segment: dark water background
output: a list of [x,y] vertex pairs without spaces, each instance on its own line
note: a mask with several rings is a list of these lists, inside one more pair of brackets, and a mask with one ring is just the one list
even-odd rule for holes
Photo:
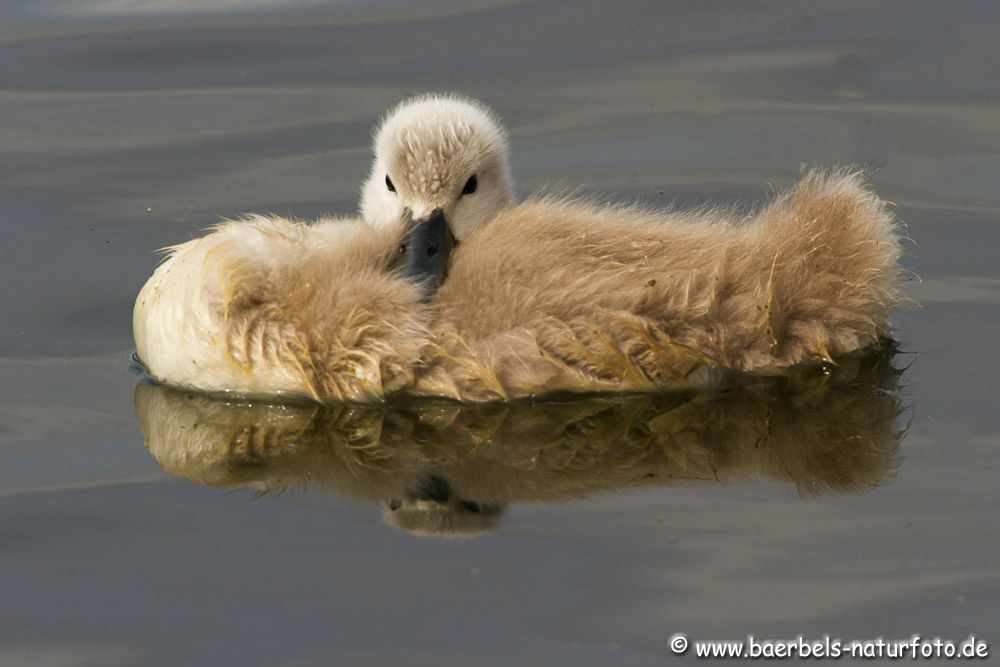
[[[211,11],[184,1],[6,1],[0,11],[0,665],[312,664],[659,665],[672,661],[666,638],[681,630],[696,639],[835,635],[848,638],[980,635],[1000,646],[1000,447],[998,325],[1000,318],[1000,6],[993,2],[409,2],[221,2]],[[920,305],[895,316],[904,424],[910,424],[884,484],[859,493],[802,493],[794,481],[736,471],[730,483],[691,482],[589,494],[585,499],[510,502],[493,531],[468,539],[419,538],[384,525],[378,504],[320,489],[265,496],[199,485],[162,471],[145,447],[133,409],[131,301],[157,261],[154,249],[189,238],[222,216],[258,210],[308,217],[326,211],[350,213],[367,168],[370,125],[386,108],[408,94],[432,90],[461,91],[492,104],[512,130],[514,172],[523,195],[547,184],[654,203],[755,202],[796,180],[801,164],[865,166],[878,192],[895,203],[914,241],[906,265],[920,276],[905,288]]]

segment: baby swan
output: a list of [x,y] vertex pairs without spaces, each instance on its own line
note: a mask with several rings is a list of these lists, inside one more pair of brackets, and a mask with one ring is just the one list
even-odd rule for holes
[[175,247],[140,293],[133,316],[137,350],[152,375],[169,383],[202,390],[295,394],[327,401],[379,399],[391,393],[442,396],[471,401],[502,400],[556,392],[647,391],[701,384],[729,371],[778,375],[799,364],[831,359],[875,345],[888,330],[888,316],[896,301],[900,234],[890,212],[854,173],[809,171],[794,188],[744,220],[723,213],[655,211],[548,198],[513,204],[505,134],[496,118],[478,104],[456,98],[424,97],[398,106],[376,134],[374,164],[362,191],[362,221],[325,220],[311,226],[262,216],[225,224],[206,237]]
[[137,353],[153,377],[174,385],[209,391],[231,391],[247,394],[285,394],[331,400],[372,400],[412,383],[414,368],[429,341],[431,317],[426,300],[445,277],[452,247],[510,203],[513,197],[506,134],[498,119],[482,105],[460,97],[429,95],[403,102],[387,115],[375,135],[373,167],[362,191],[362,220],[323,218],[310,225],[273,216],[254,215],[222,223],[204,237],[173,246],[137,297],[132,320]]

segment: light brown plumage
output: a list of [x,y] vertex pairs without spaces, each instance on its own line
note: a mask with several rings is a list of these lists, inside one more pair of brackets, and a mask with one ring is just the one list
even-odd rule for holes
[[813,172],[792,189],[744,221],[719,212],[665,213],[544,198],[505,208],[491,221],[467,235],[453,256],[448,280],[428,303],[419,289],[388,268],[402,232],[371,228],[357,221],[325,221],[311,227],[278,219],[257,218],[224,226],[213,234],[178,247],[141,292],[136,309],[136,345],[154,376],[193,388],[251,393],[285,392],[325,400],[373,400],[395,393],[442,396],[471,401],[507,399],[558,392],[645,391],[715,383],[728,372],[777,374],[799,364],[828,360],[875,344],[888,327],[888,316],[897,299],[899,232],[884,202],[864,186],[857,174]]
[[[899,233],[885,206],[853,173],[809,172],[795,188],[745,220],[722,212],[660,212],[544,197],[514,205],[506,135],[498,118],[480,103],[457,96],[431,95],[405,101],[386,116],[376,133],[372,170],[362,189],[362,219],[323,219],[312,225],[259,215],[221,225],[207,236],[174,247],[138,295],[133,320],[137,351],[153,375],[166,382],[197,389],[257,394],[281,393],[323,400],[379,400],[394,393],[443,396],[476,402],[558,392],[641,391],[714,383],[732,371],[768,375],[875,344],[895,303]],[[443,277],[447,250],[433,256],[420,233],[407,238],[401,226],[408,220],[418,229],[451,230],[462,244],[450,259],[450,276],[433,298],[401,275]],[[399,260],[402,272],[389,268],[402,239],[410,241]]]
[[325,219],[311,225],[274,217],[254,216],[221,224],[211,234],[174,247],[143,288],[136,300],[133,324],[138,354],[153,376],[171,384],[210,391],[232,391],[244,394],[284,394],[314,398],[361,401],[377,399],[412,382],[415,363],[429,343],[430,310],[421,303],[422,289],[387,269],[399,242],[399,231],[374,228],[355,220]]
[[863,185],[858,174],[808,172],[796,187],[744,221],[719,213],[661,213],[548,199],[531,201],[507,209],[468,238],[454,255],[449,278],[437,294],[433,341],[413,391],[469,399],[513,398],[556,391],[646,391],[712,381],[724,370],[772,375],[800,363],[819,362],[872,345],[887,331],[888,316],[897,299],[899,233],[885,204]]

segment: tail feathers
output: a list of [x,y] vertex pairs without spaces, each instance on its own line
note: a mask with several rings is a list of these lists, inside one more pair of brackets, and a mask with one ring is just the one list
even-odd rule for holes
[[762,299],[764,345],[750,352],[741,364],[749,371],[761,366],[786,365],[825,357],[831,358],[875,343],[887,329],[889,315],[898,300],[898,260],[901,254],[899,229],[885,202],[864,185],[858,172],[812,170],[795,187],[763,210],[749,231],[761,281],[759,292]]

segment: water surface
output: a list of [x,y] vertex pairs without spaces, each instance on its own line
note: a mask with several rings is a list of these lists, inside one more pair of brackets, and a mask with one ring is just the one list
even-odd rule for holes
[[[1000,194],[999,9],[995,3],[781,2],[398,2],[192,3],[179,1],[74,3],[11,0],[0,7],[0,353],[0,664],[636,664],[669,664],[668,636],[682,630],[697,639],[831,634],[846,638],[979,635],[1000,642],[999,473]],[[315,414],[251,415],[250,424],[279,423],[256,440],[232,436],[243,406],[224,406],[215,448],[145,447],[140,425],[154,413],[129,367],[131,301],[157,261],[154,249],[192,237],[222,216],[263,210],[298,216],[351,212],[367,168],[370,125],[406,94],[429,90],[462,91],[492,104],[510,126],[515,174],[522,195],[547,185],[656,204],[752,203],[795,181],[801,164],[864,166],[878,192],[895,203],[912,239],[907,294],[921,305],[898,312],[891,395],[874,395],[882,375],[849,385],[869,421],[842,417],[843,397],[787,412],[785,393],[708,403],[613,404],[544,413],[464,416],[417,411],[320,417],[354,427],[358,421],[410,445],[362,451],[410,458],[371,480],[371,460],[353,473],[316,480],[281,457],[285,433],[317,418]],[[449,500],[479,503],[479,522],[461,538],[393,519],[394,513],[444,496],[437,478],[446,480]],[[487,418],[520,447],[444,462],[433,433],[489,428]],[[783,406],[782,449],[762,453],[748,446],[763,413],[753,401]],[[669,460],[653,459],[630,434],[663,432],[686,441]],[[846,422],[871,445],[846,458],[823,427]],[[693,424],[725,424],[711,444]],[[562,453],[549,468],[519,454]],[[552,433],[583,438],[576,447],[552,446]],[[325,468],[328,441],[313,448],[319,478]]]

